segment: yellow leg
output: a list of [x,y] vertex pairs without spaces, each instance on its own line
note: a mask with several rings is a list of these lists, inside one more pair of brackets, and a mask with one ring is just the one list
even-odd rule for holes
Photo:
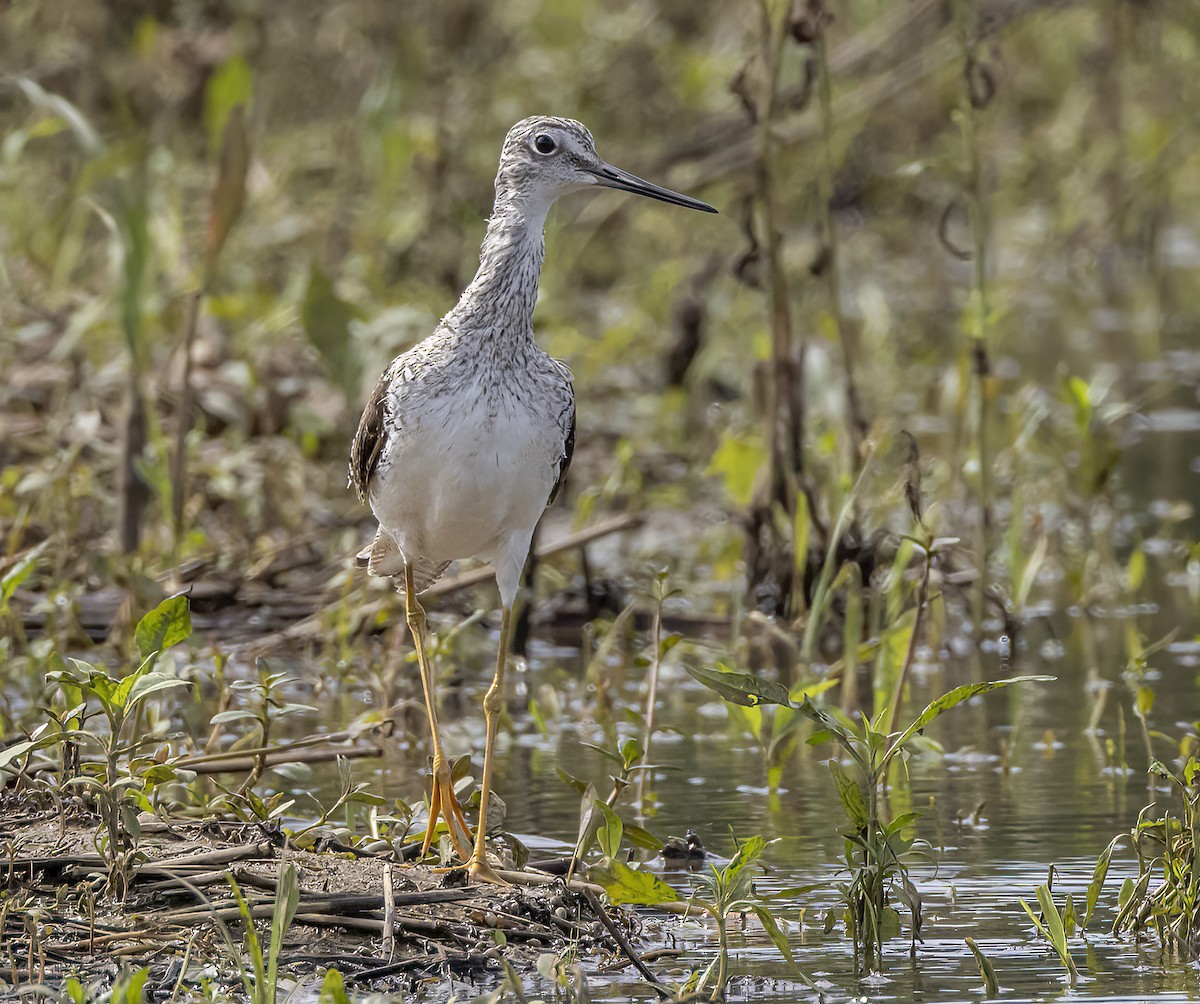
[[428,852],[439,818],[445,817],[452,842],[460,858],[467,861],[472,838],[454,792],[450,768],[442,746],[438,727],[435,682],[425,646],[426,615],[416,597],[411,567],[405,566],[405,596],[406,618],[417,656],[430,726],[433,754],[433,784],[430,802],[429,818],[422,849],[423,855]]
[[512,610],[506,607],[502,612],[498,657],[494,679],[484,698],[484,707],[486,719],[486,740],[480,798],[479,820],[476,831],[474,850],[468,865],[469,874],[477,880],[501,884],[506,884],[487,862],[485,843],[487,814],[492,780],[494,747],[500,711],[504,700],[504,674],[508,652]]

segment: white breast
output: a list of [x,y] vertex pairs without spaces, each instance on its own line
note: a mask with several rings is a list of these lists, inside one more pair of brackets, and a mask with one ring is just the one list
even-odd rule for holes
[[556,423],[535,413],[524,403],[505,397],[490,404],[481,388],[474,391],[436,398],[419,416],[409,416],[401,433],[390,437],[372,486],[371,505],[382,527],[394,538],[404,555],[440,562],[472,557],[494,562],[499,550],[510,547],[514,534],[527,542],[547,503],[564,447]]

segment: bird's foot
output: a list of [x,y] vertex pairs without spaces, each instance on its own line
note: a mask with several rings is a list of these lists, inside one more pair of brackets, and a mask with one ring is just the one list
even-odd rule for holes
[[486,853],[477,852],[472,855],[467,867],[468,873],[473,881],[505,886],[510,884],[498,874],[487,860]]
[[471,833],[454,790],[450,770],[444,763],[440,765],[435,763],[434,780],[431,797],[428,823],[422,847],[422,855],[427,854],[434,837],[439,819],[444,817],[451,841],[461,861],[470,860],[472,842]]

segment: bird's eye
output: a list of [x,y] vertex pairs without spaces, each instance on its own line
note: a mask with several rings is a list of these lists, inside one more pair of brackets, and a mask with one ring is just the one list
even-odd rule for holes
[[550,136],[543,133],[536,136],[534,140],[534,147],[538,153],[545,155],[553,153],[557,147],[555,140]]

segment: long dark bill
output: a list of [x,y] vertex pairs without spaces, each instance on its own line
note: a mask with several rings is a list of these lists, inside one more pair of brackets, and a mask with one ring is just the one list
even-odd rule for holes
[[671,204],[711,213],[718,213],[715,208],[701,201],[653,184],[624,171],[606,164],[595,171],[598,185],[628,192],[658,200]]

